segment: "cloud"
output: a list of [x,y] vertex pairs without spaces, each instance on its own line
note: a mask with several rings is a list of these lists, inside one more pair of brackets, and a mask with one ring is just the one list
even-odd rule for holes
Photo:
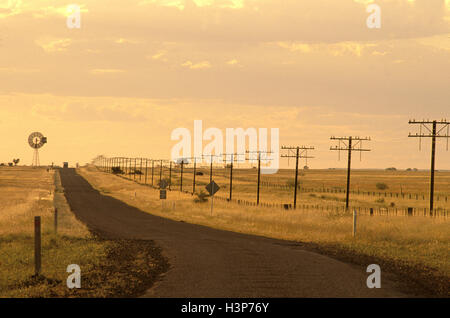
[[150,56],[151,59],[156,60],[160,60],[160,59],[164,61],[168,61],[168,59],[163,57],[166,55],[167,51],[159,51],[159,52],[155,54]]
[[2,3],[0,3],[0,19],[3,18],[16,15],[21,13],[23,9],[23,5],[21,0],[9,0],[7,1],[2,1]]
[[114,43],[119,44],[137,44],[142,43],[142,41],[131,39],[123,38],[119,38],[114,41]]
[[68,47],[72,44],[72,40],[69,38],[51,39],[53,38],[43,38],[35,41],[35,43],[47,52],[50,53],[66,51]]
[[194,63],[190,61],[186,61],[185,63],[181,64],[181,66],[186,67],[192,69],[205,69],[210,68],[212,67],[210,62],[208,61],[204,61],[197,63],[194,64]]
[[21,74],[26,73],[36,73],[40,72],[40,69],[31,68],[29,69],[24,68],[8,67],[0,67],[0,72],[11,73],[17,73]]
[[116,104],[111,106],[103,105],[97,105],[93,104],[88,101],[73,101],[62,104],[61,106],[41,103],[32,106],[32,113],[37,116],[60,121],[65,122],[81,121],[86,122],[96,121],[115,122],[142,122],[148,120],[145,114],[141,108],[130,105],[125,106]]
[[104,75],[113,74],[124,73],[125,71],[126,70],[116,69],[94,69],[90,70],[90,73],[94,75]]
[[[71,4],[64,6],[56,6],[48,3],[52,1],[41,1],[37,7],[36,5],[37,1],[9,0],[3,0],[0,4],[0,18],[4,18],[17,15],[24,14],[29,14],[35,18],[44,18],[58,16],[62,16],[66,17],[73,14],[75,7]],[[79,7],[81,13],[85,13],[90,12],[83,3]]]

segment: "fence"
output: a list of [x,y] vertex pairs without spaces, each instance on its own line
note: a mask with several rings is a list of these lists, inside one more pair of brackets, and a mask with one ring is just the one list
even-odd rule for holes
[[[155,160],[140,158],[105,158],[106,161],[94,163],[99,169],[156,188],[161,180],[166,180],[169,189],[193,194],[200,186],[205,185],[204,181],[200,182],[195,178],[199,172],[204,177],[203,171],[208,167],[208,174],[213,173],[209,178],[210,180],[216,177],[228,178],[227,169],[219,169],[213,167],[197,166],[193,163],[179,164],[164,160]],[[383,207],[350,206],[350,209],[356,209],[358,213],[362,215],[413,216],[422,216],[448,217],[448,208],[435,208],[431,214],[429,208]],[[265,202],[258,199],[254,201],[234,198],[230,199],[231,191],[227,198],[220,195],[215,196],[218,200],[225,201],[244,206],[257,206],[262,208],[281,209],[289,210],[293,208],[292,203],[283,203]],[[394,198],[414,200],[426,200],[427,196],[423,194],[366,191],[352,190],[350,194],[383,198]],[[333,212],[345,212],[345,207],[340,205],[306,204],[297,204],[296,210],[309,210]],[[345,189],[337,188],[306,188],[299,186],[301,193],[320,193],[346,193]],[[293,185],[260,181],[260,187],[275,188],[283,190],[293,190]],[[250,182],[248,175],[244,178],[237,176],[236,170],[232,179]],[[435,196],[436,201],[448,202],[448,196]],[[252,169],[245,169],[248,171],[257,172]]]

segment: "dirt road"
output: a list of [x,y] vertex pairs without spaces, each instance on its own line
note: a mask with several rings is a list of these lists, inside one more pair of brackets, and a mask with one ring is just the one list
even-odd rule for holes
[[401,287],[381,274],[382,289],[370,289],[365,285],[368,275],[363,267],[347,264],[325,256],[305,250],[298,243],[265,238],[219,230],[170,220],[148,214],[113,198],[102,195],[72,169],[61,169],[61,178],[67,199],[76,216],[93,230],[108,238],[119,238],[153,240],[162,248],[171,265],[170,269],[155,286],[146,292],[145,297],[281,297],[405,297],[409,296],[399,291]]

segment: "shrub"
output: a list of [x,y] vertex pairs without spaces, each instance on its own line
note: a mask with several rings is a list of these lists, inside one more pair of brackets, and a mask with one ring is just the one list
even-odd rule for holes
[[388,186],[384,183],[377,183],[376,186],[376,188],[380,190],[384,190],[388,189]]
[[202,191],[198,193],[197,191],[196,196],[196,198],[194,198],[194,202],[197,203],[203,203],[208,201],[209,193],[208,195],[205,191],[201,190]]
[[381,198],[374,201],[377,203],[384,203],[385,202],[384,198]]
[[115,174],[123,174],[123,172],[120,167],[112,167],[112,173]]
[[[286,185],[289,187],[290,187],[294,188],[295,186],[295,180],[291,180],[293,179],[286,181]],[[297,188],[300,189],[301,185],[301,183],[299,179],[298,181]]]

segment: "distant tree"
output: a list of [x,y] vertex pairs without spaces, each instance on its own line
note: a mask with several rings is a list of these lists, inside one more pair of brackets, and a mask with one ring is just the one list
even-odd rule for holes
[[384,183],[377,183],[376,186],[376,188],[380,190],[384,190],[388,189],[388,186]]
[[13,165],[13,163],[11,162],[7,164],[9,165],[8,166],[12,167]]
[[412,171],[412,169],[411,168],[407,168],[406,171]]
[[20,161],[20,159],[13,159],[13,162],[16,167],[17,165]]
[[309,167],[308,166],[304,166],[303,170],[304,169],[305,170],[309,170]]
[[398,170],[394,167],[390,167],[385,169],[387,170],[385,171],[396,171]]
[[[106,158],[104,155],[99,155],[97,156],[91,160],[91,164],[95,164],[97,162],[102,162],[103,159]],[[53,162],[52,165],[53,167]]]

